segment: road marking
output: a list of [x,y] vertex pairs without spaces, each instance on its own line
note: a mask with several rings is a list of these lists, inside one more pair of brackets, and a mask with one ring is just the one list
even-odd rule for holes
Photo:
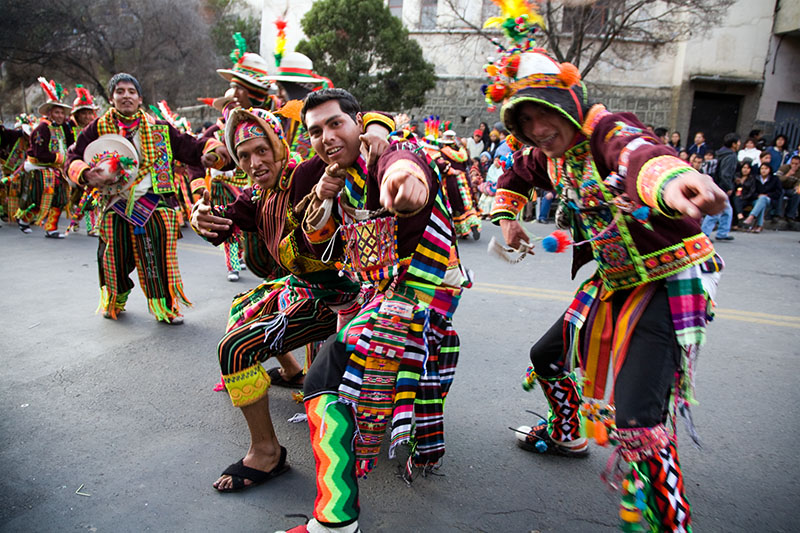
[[203,253],[213,255],[222,255],[223,253],[221,249],[213,246],[210,243],[206,245],[200,245],[188,243],[179,243],[178,248],[180,250],[186,249],[190,251],[195,252]]
[[[477,283],[469,290],[515,296],[521,296],[535,299],[571,302],[574,293],[566,291],[509,285],[486,283]],[[715,318],[761,324],[800,329],[800,317],[784,315],[779,315],[757,312],[723,308],[716,307],[715,312]]]

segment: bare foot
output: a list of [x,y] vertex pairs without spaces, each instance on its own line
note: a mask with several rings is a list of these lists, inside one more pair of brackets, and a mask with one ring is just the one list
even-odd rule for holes
[[[251,446],[243,460],[244,466],[265,472],[269,472],[277,466],[280,460],[281,452],[280,446],[276,447],[272,447],[272,449],[269,453],[264,450],[256,450]],[[232,490],[233,482],[231,476],[227,475],[222,475],[213,483],[213,487],[220,491]],[[244,479],[245,486],[253,484],[249,479]]]

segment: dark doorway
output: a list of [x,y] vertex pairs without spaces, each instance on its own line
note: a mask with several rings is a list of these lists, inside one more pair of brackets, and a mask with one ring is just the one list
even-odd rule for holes
[[738,119],[742,97],[741,95],[735,95],[696,91],[694,97],[689,132],[685,144],[688,148],[693,142],[695,133],[700,130],[704,133],[707,144],[715,151],[721,147],[724,136],[728,133],[737,131]]
[[785,134],[788,140],[787,147],[791,151],[797,149],[800,142],[800,103],[778,102],[775,117],[775,136],[780,133]]

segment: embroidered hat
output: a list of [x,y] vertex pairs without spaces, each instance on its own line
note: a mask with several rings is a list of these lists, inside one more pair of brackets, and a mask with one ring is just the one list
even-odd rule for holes
[[258,54],[246,52],[246,43],[240,32],[233,35],[236,46],[229,56],[233,63],[232,69],[216,69],[221,77],[230,82],[238,84],[247,89],[252,99],[256,99],[263,103],[267,95],[269,82],[266,78],[268,71],[268,66],[266,60]]
[[40,120],[35,116],[27,113],[23,113],[15,117],[14,128],[17,129],[21,129],[25,135],[29,136]]
[[569,63],[559,63],[542,48],[536,48],[535,34],[539,27],[544,26],[544,21],[528,1],[516,2],[510,7],[500,0],[493,0],[502,8],[504,16],[490,18],[483,27],[501,27],[511,43],[511,48],[499,47],[502,56],[495,62],[484,67],[492,82],[484,87],[485,97],[491,111],[498,104],[502,104],[500,116],[507,129],[519,139],[529,144],[533,144],[519,128],[516,119],[516,111],[519,105],[529,102],[543,106],[558,112],[577,128],[581,128],[590,106],[586,90],[577,67]]
[[[279,119],[269,111],[258,108],[245,109],[241,108],[234,108],[226,119],[225,132],[225,140],[228,151],[237,165],[240,163],[236,153],[236,148],[241,142],[261,136],[265,137],[277,160],[281,161],[281,171],[286,167],[289,156],[289,149]],[[284,190],[289,184],[291,175],[288,171],[286,176],[282,174],[277,187]],[[258,130],[264,133],[259,135]]]
[[94,103],[91,93],[81,85],[79,84],[75,86],[76,97],[73,102],[71,113],[74,113],[80,110],[85,109],[95,111],[99,108]]
[[60,84],[57,83],[52,80],[48,82],[45,77],[39,77],[38,80],[45,94],[47,101],[38,107],[38,113],[41,115],[45,115],[54,107],[61,107],[70,110],[71,106],[61,101],[66,95],[67,93]]
[[441,144],[451,144],[455,143],[456,139],[456,131],[448,129],[443,134],[439,142]]
[[133,178],[137,176],[139,163],[136,149],[130,141],[121,135],[115,134],[105,134],[88,144],[84,152],[84,162],[92,168],[98,168],[106,175],[115,175],[117,179],[114,183],[101,188],[102,193],[108,195],[116,195],[130,189],[137,181]]

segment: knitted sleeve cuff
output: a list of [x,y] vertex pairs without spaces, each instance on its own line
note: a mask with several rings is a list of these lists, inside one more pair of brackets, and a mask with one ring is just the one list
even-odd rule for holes
[[491,213],[492,222],[496,222],[502,219],[515,220],[524,207],[528,200],[526,196],[510,190],[504,189],[498,189],[495,196],[494,206]]
[[673,218],[679,217],[680,213],[667,206],[663,199],[663,191],[665,187],[672,179],[685,172],[694,172],[693,168],[678,158],[670,155],[663,155],[651,159],[642,166],[639,172],[637,182],[637,191],[643,203],[657,210],[663,215]]

